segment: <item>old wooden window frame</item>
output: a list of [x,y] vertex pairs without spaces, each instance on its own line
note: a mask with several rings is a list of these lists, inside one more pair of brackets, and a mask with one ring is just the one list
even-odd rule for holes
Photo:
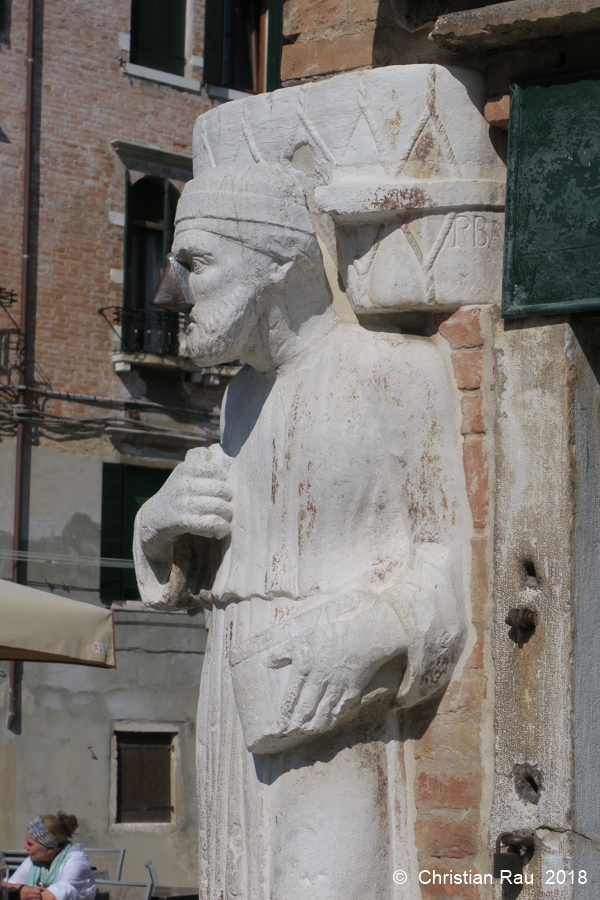
[[[181,829],[185,816],[185,794],[182,770],[181,735],[184,725],[180,722],[151,722],[135,720],[120,720],[113,723],[110,754],[109,813],[109,831],[114,832],[124,832],[167,833]],[[118,800],[118,732],[167,733],[172,734],[171,773],[171,797],[173,812],[170,822],[118,822],[117,804]]]
[[257,44],[253,88],[241,88],[231,83],[226,68],[225,43],[225,21],[230,0],[206,0],[205,16],[204,67],[203,76],[205,81],[210,85],[255,94],[272,91],[280,87],[281,52],[283,41],[283,0],[257,0],[259,22],[256,32]]

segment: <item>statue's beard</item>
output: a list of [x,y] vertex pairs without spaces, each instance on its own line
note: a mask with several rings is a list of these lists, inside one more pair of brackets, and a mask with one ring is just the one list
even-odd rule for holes
[[190,313],[190,324],[187,330],[186,346],[188,354],[198,366],[216,365],[231,362],[242,355],[245,342],[257,320],[257,290],[244,285],[237,290],[229,288],[225,296],[212,298],[207,301],[197,302]]

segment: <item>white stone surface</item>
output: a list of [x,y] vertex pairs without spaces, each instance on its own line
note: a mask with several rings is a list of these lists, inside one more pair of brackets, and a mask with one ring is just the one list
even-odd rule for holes
[[[205,132],[202,119],[196,131],[210,165],[196,159],[196,178],[185,187],[178,209],[173,251],[183,294],[194,298],[187,338],[189,352],[198,365],[216,365],[240,356],[248,363],[230,384],[224,401],[221,444],[190,451],[155,497],[143,506],[136,521],[134,552],[141,595],[148,605],[165,609],[212,603],[210,641],[202,677],[198,721],[198,767],[201,898],[300,900],[400,900],[412,889],[394,884],[393,871],[413,867],[401,731],[401,711],[441,691],[450,679],[465,642],[463,552],[468,518],[455,397],[448,365],[433,339],[372,331],[338,317],[304,191],[291,170],[263,162],[249,128],[278,155],[278,142],[291,141],[292,129],[282,134],[279,115],[259,129],[258,113],[269,114],[269,99],[258,98],[237,106],[237,119],[211,117]],[[346,78],[356,89],[338,95],[340,122],[346,122],[361,82],[353,75]],[[207,589],[204,565],[212,555],[219,565],[211,590]],[[331,122],[328,139],[344,139]],[[352,172],[359,164],[359,147],[352,151]],[[292,156],[306,144],[292,142]],[[302,97],[292,89],[294,109]],[[328,231],[316,220],[324,241]]]
[[461,305],[499,302],[501,289],[505,168],[491,144],[488,125],[483,116],[486,88],[484,79],[473,71],[432,65],[415,65],[382,68],[333,78],[218,107],[198,118],[194,135],[194,168],[196,175],[212,166],[238,162],[262,161],[279,164],[299,178],[307,192],[316,227],[337,266],[357,316],[381,312],[454,309]]

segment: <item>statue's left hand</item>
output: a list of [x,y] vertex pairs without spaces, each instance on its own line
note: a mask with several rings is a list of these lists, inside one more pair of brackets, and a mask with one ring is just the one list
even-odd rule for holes
[[280,728],[282,735],[292,732],[307,733],[320,733],[330,728],[359,703],[363,692],[379,668],[391,659],[406,653],[406,638],[397,615],[386,602],[376,602],[373,606],[350,619],[321,624],[272,650],[268,663],[271,668],[289,667],[289,675],[281,706]]

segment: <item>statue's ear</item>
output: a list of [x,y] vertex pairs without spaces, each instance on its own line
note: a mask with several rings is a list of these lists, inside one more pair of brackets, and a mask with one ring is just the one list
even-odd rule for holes
[[270,272],[270,279],[273,284],[281,283],[293,265],[293,260],[282,264],[273,263]]

